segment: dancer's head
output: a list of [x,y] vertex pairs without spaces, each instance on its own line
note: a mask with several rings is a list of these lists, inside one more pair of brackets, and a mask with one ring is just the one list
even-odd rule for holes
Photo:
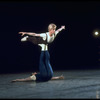
[[50,25],[49,23],[48,29],[49,33],[50,31],[54,33],[55,33],[56,28],[57,26],[55,24],[51,23]]

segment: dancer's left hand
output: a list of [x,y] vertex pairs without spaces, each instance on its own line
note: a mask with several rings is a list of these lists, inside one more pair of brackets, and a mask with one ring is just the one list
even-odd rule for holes
[[65,26],[61,26],[62,29],[65,29]]

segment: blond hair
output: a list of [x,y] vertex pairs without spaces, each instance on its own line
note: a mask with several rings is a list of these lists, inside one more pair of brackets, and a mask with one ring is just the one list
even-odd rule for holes
[[48,30],[48,31],[53,30],[51,29],[56,30],[56,26],[57,27],[55,24],[51,23],[50,25],[49,23]]

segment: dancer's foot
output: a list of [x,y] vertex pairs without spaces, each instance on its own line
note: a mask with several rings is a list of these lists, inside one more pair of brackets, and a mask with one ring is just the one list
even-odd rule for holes
[[60,79],[64,79],[64,76],[62,75],[58,78]]
[[36,75],[38,73],[35,72],[30,75]]
[[42,49],[43,44],[38,44],[38,47],[39,45]]
[[26,36],[22,38],[21,41],[22,42],[27,41],[28,36]]
[[11,82],[16,82],[16,80],[12,80]]

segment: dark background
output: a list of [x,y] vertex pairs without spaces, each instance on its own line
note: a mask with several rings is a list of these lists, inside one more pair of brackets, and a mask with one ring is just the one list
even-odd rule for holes
[[66,29],[59,33],[57,37],[54,42],[49,45],[50,58],[51,64],[54,70],[83,69],[93,69],[97,68],[98,69],[100,68],[99,55],[99,51],[100,39],[95,37],[94,37],[93,33],[96,29],[100,30],[100,1],[47,1],[43,1],[38,1],[4,1],[6,2],[1,1],[0,4],[0,73],[7,73],[29,71],[38,71],[39,58],[40,54],[40,49],[38,46],[31,43],[29,42],[25,42],[23,43],[19,40],[22,38],[20,34],[18,34],[18,32],[23,31],[40,33],[42,32],[46,32],[49,24],[51,23],[55,23],[57,25],[57,29],[64,25],[66,26]]

